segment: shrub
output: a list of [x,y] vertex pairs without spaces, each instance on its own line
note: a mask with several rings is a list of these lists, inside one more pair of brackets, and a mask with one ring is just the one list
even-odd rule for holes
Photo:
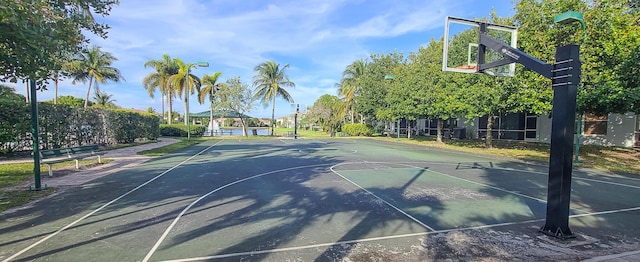
[[372,132],[371,128],[365,124],[360,123],[357,123],[353,124],[346,124],[342,126],[342,131],[347,133],[352,136],[358,136],[362,135],[367,136],[371,136]]
[[[187,126],[182,124],[160,124],[160,132],[161,136],[180,137],[187,137]],[[202,136],[206,130],[206,126],[190,126],[191,136],[198,137]]]

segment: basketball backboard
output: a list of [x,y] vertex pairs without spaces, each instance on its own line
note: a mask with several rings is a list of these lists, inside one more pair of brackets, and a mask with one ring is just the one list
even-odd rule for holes
[[[498,25],[485,22],[452,17],[446,17],[443,54],[443,71],[467,73],[478,73],[479,41],[480,27],[481,23],[486,25],[486,34],[515,48],[517,44],[517,28],[509,26]],[[483,73],[496,76],[513,76],[515,72],[515,62],[509,64],[487,69]],[[486,48],[484,53],[485,57],[484,65],[485,64],[501,60],[505,58],[503,54]]]

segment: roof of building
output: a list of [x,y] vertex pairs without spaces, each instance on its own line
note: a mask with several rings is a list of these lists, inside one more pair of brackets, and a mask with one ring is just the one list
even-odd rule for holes
[[[253,118],[250,116],[237,113],[239,112],[224,110],[213,110],[213,114],[214,118],[237,118],[241,116],[241,114],[243,118]],[[190,113],[189,116],[191,117],[195,117],[206,118],[210,117],[210,111],[208,110],[196,113]]]

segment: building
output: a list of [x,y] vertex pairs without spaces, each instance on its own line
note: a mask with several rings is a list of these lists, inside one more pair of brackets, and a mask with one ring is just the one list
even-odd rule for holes
[[[581,130],[581,145],[594,145],[628,147],[640,147],[640,116],[632,113],[626,114],[610,114],[606,116],[600,116],[585,114],[582,119],[580,129],[576,124],[576,130]],[[492,132],[492,138],[497,139],[550,143],[551,135],[551,117],[546,115],[542,116],[523,113],[513,113],[502,116],[495,117]],[[445,122],[443,128],[443,136],[454,138],[471,138],[475,139],[487,137],[487,116],[470,120],[462,119],[451,119]],[[436,135],[437,121],[420,119],[410,125],[416,127],[417,133],[421,135]],[[406,121],[401,121],[401,133],[406,133]]]

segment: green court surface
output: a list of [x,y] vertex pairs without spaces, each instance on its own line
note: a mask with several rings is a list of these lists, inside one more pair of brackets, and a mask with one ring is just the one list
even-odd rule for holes
[[546,166],[528,164],[514,160],[376,140],[341,138],[337,139],[259,140],[223,140],[209,141],[61,192],[55,196],[0,216],[0,261],[46,260],[53,261],[199,261],[219,260],[240,261],[312,261],[427,260],[489,258],[500,260],[518,260],[522,258],[574,260],[635,249],[640,231],[640,179],[580,170],[574,170],[570,226],[579,237],[567,242],[553,242],[535,230],[543,225],[546,213],[547,171]]

